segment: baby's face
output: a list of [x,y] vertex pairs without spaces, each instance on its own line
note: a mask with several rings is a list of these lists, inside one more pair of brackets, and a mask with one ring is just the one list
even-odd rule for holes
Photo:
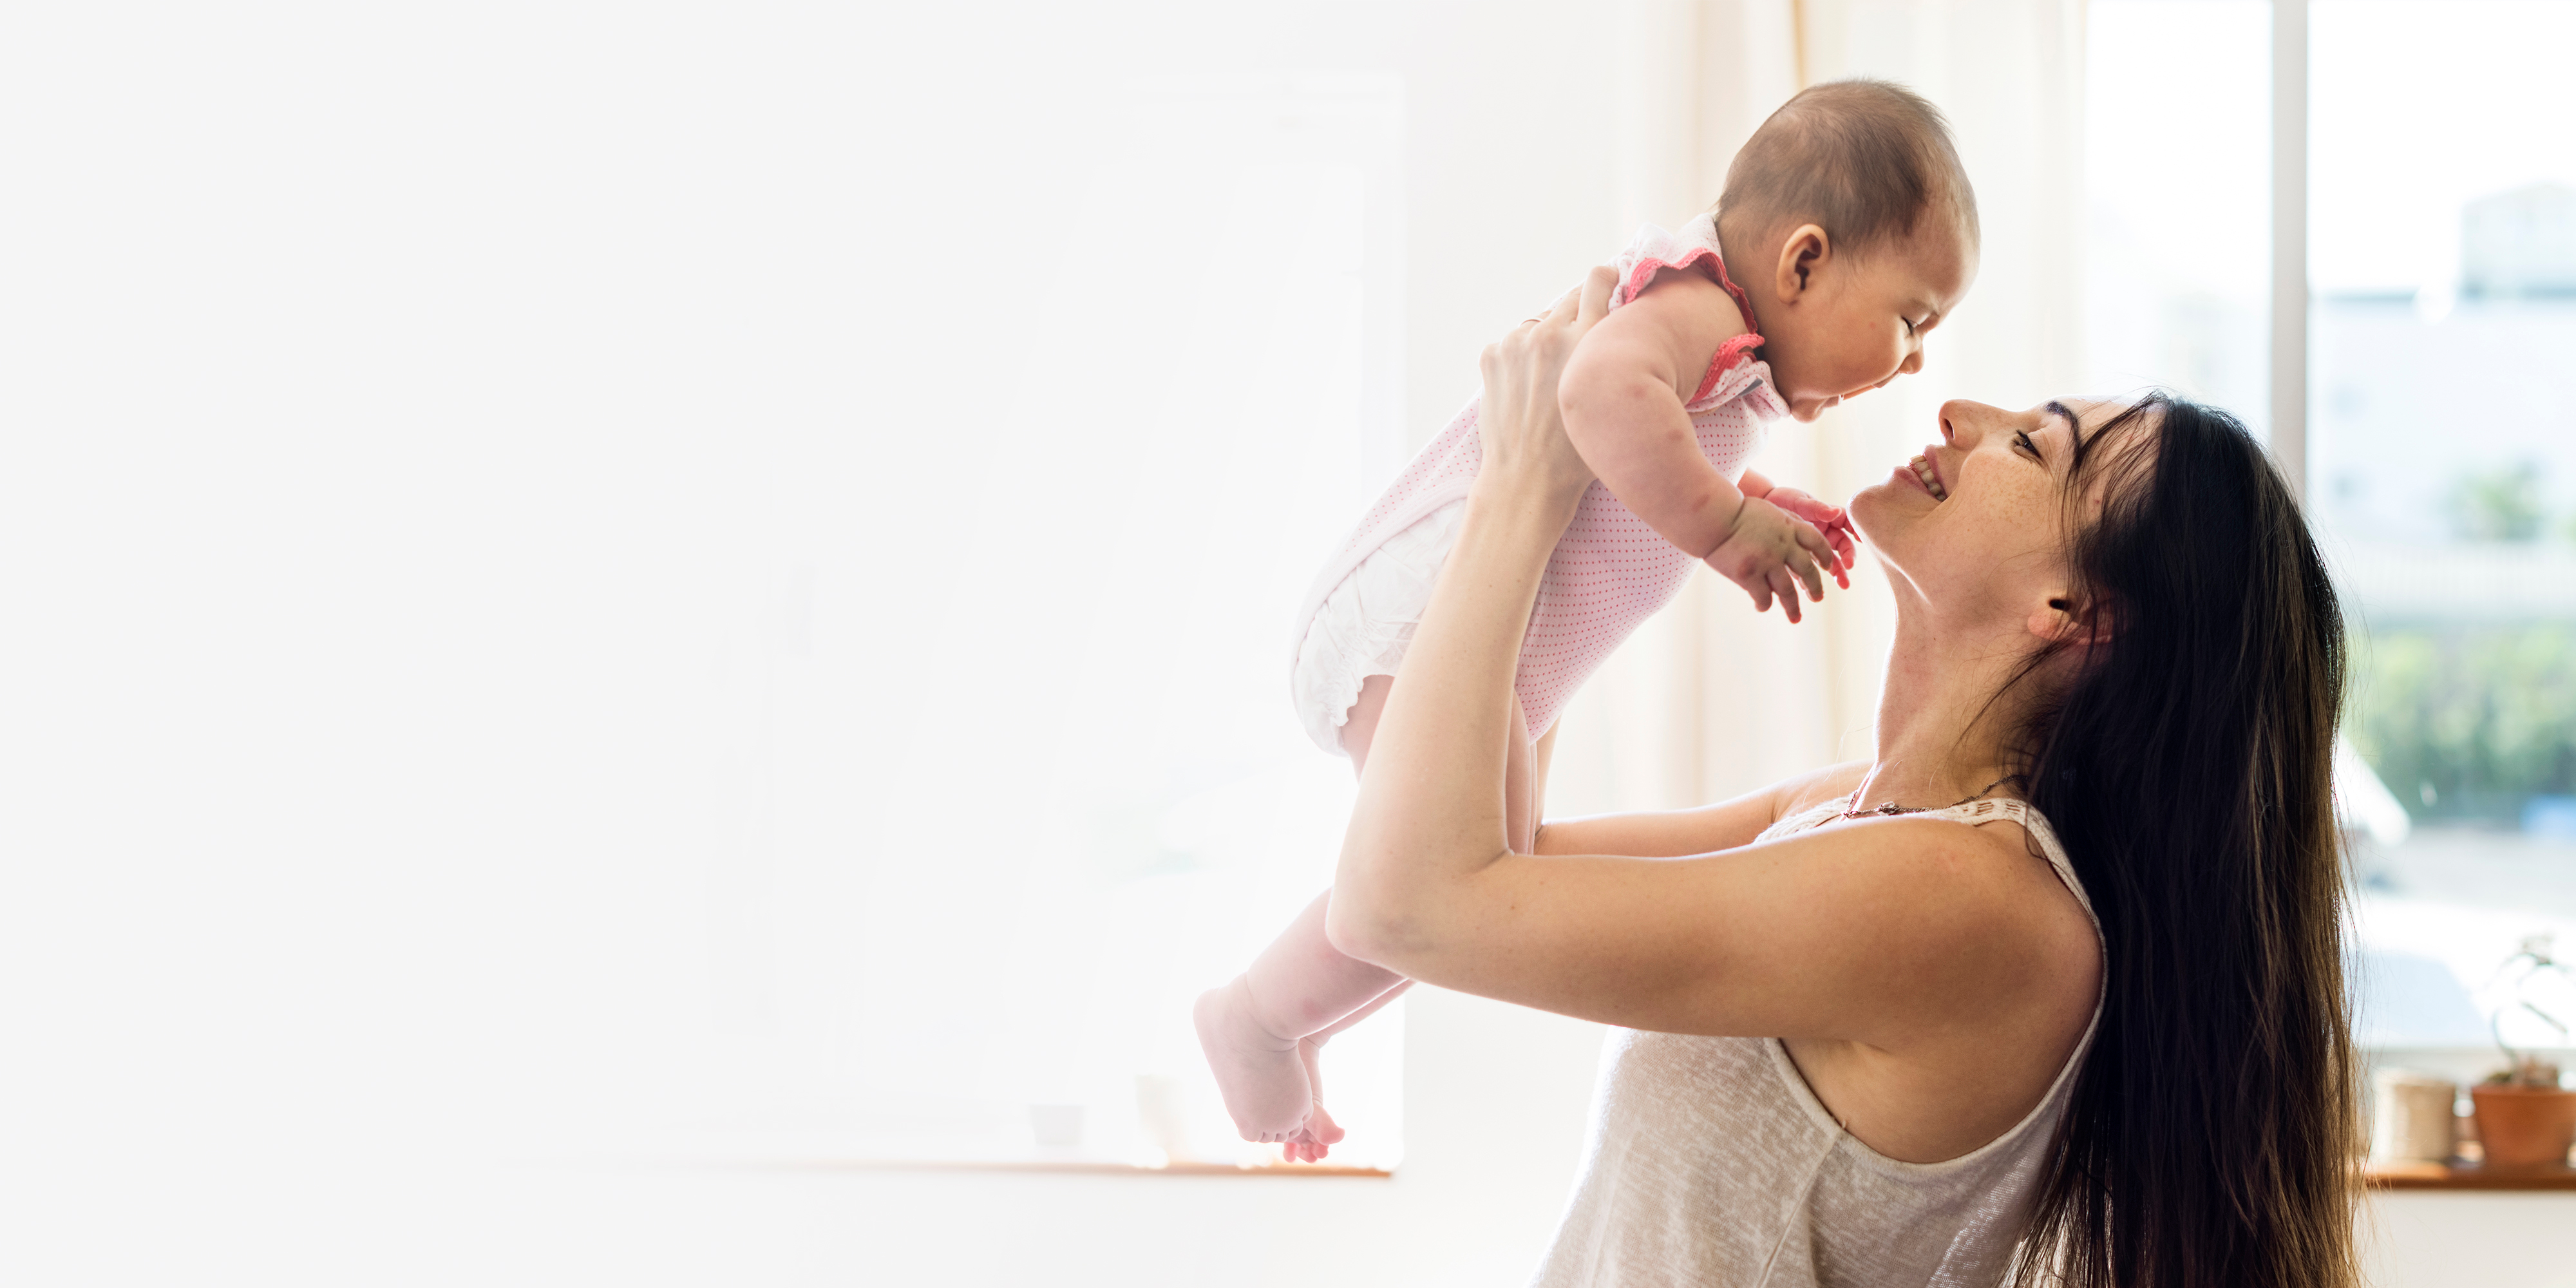
[[[1802,288],[1793,268],[1769,285],[1776,300],[1758,299],[1773,377],[1795,420],[1812,421],[1825,409],[1922,368],[1924,336],[1952,312],[1974,278],[1978,256],[1954,221],[1937,218],[1906,241],[1885,243],[1859,259],[1830,253],[1810,261]],[[1796,250],[1795,236],[1783,252],[1784,263]]]

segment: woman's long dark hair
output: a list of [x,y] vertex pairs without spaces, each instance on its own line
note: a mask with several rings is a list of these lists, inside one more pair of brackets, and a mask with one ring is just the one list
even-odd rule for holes
[[[2098,520],[2072,520],[2073,608],[2107,637],[2049,670],[2064,682],[2024,723],[2017,744],[2030,800],[2054,825],[2101,919],[2106,997],[2010,1280],[2086,1288],[2346,1288],[2357,1281],[2353,1245],[2356,1088],[2343,979],[2344,879],[2329,774],[2347,660],[2338,605],[2293,493],[2244,426],[2224,412],[2157,393],[2082,436],[2069,498],[2104,497]],[[2016,684],[2051,666],[2039,656]]]

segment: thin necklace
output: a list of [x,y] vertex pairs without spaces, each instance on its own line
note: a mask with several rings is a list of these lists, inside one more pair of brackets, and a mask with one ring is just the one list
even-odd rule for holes
[[[1891,816],[1933,811],[1926,807],[1905,807],[1891,801],[1869,810],[1850,808],[1856,805],[1867,784],[1866,779],[1847,799],[1847,808],[1838,816],[1846,820],[1874,816]],[[1957,802],[1939,809],[1954,808],[1982,798],[1997,787],[2019,775],[2007,774]]]

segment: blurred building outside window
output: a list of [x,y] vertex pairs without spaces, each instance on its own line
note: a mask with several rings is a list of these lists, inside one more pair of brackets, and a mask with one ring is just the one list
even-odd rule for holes
[[[2470,1071],[2490,1057],[2497,969],[2535,933],[2576,945],[2576,403],[2561,375],[2576,338],[2576,141],[2559,129],[2558,60],[2576,34],[2576,7],[2549,3],[2316,0],[2308,6],[2308,178],[2309,380],[2304,445],[2309,513],[2346,601],[2354,668],[2337,783],[2358,882],[2357,1024],[2364,1045]],[[2270,4],[2260,0],[2093,0],[2088,33],[2088,339],[2097,389],[2118,395],[2155,383],[2226,408],[2268,434]],[[2504,1034],[2519,1043],[2564,1046],[2567,1039],[2507,1015]]]
[[[2565,383],[2565,355],[2576,348],[2576,149],[2555,84],[2576,29],[2576,9],[2562,4],[2318,0],[2311,6],[2310,279],[2312,285],[2309,502],[2358,629],[2349,737],[2410,817],[2408,827],[2364,830],[2356,854],[2365,942],[2362,1038],[2379,1047],[2488,1047],[2496,970],[2528,934],[2549,934],[2576,948],[2576,396]],[[2516,1045],[2566,1047],[2569,1038],[2509,1009],[2497,1023]]]

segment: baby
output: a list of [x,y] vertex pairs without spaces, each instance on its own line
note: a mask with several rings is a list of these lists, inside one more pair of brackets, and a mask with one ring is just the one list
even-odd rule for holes
[[[1743,468],[1771,419],[1811,421],[1825,409],[1922,367],[1922,336],[1954,309],[1974,274],[1979,239],[1973,194],[1938,109],[1901,86],[1846,80],[1804,90],[1767,119],[1732,161],[1718,208],[1673,233],[1646,227],[1619,258],[1610,314],[1581,339],[1560,380],[1566,434],[1597,477],[1550,559],[1520,651],[1505,796],[1513,849],[1527,852],[1536,828],[1554,722],[1573,691],[1639,623],[1671,600],[1700,561],[1745,589],[1761,612],[1776,598],[1796,622],[1800,588],[1821,599],[1820,567],[1841,581],[1853,544],[1843,512]],[[1317,581],[1300,616],[1291,687],[1302,720],[1316,743],[1364,765],[1371,733],[1456,530],[1481,457],[1474,401],[1401,472]],[[1343,1134],[1320,1107],[1316,1052],[1325,1039],[1394,998],[1406,980],[1334,950],[1324,935],[1328,891],[1237,979],[1200,997],[1194,1018],[1229,1112],[1246,1140],[1284,1143],[1289,1157],[1312,1162]]]

